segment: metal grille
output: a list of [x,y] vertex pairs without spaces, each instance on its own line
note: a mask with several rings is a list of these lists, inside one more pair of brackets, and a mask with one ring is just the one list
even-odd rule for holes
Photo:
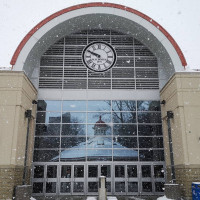
[[[69,89],[159,89],[158,68],[157,59],[150,50],[139,41],[133,38],[132,36],[123,34],[112,30],[98,30],[84,30],[65,37],[59,40],[46,51],[41,58],[40,65],[39,88]],[[117,54],[117,60],[115,66],[110,70],[103,73],[99,73],[91,71],[85,67],[82,61],[82,52],[86,45],[96,41],[103,41],[111,44],[114,48]]]

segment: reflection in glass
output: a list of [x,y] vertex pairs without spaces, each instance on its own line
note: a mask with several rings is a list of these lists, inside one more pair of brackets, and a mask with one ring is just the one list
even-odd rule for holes
[[74,161],[85,161],[86,157],[86,151],[83,149],[72,149],[70,150],[65,150],[61,151],[60,160],[61,161],[67,162]]
[[113,148],[137,148],[138,144],[137,146],[137,137],[113,137]]
[[138,182],[128,182],[128,192],[138,192]]
[[140,150],[140,161],[164,161],[164,151],[162,150],[153,150],[149,149],[151,150]]
[[110,137],[95,136],[93,136],[95,137],[89,137],[87,140],[87,148],[112,148],[112,138]]
[[60,124],[37,124],[36,126],[36,130],[35,135],[60,135]]
[[61,186],[60,191],[62,193],[70,193],[71,191],[71,183],[69,182],[61,182]]
[[86,101],[63,101],[63,111],[86,111]]
[[127,168],[128,177],[130,178],[133,177],[137,177],[137,165],[128,165]]
[[97,165],[93,166],[89,165],[91,166],[88,166],[88,177],[98,177],[98,166]]
[[63,165],[61,169],[61,178],[71,178],[71,166],[69,165]]
[[98,149],[94,149],[92,150],[87,150],[87,160],[90,161],[111,161],[112,159],[112,150],[106,150]]
[[135,101],[127,100],[119,100],[117,101],[112,101],[112,107],[113,111],[135,111],[136,109],[136,105]]
[[111,113],[109,112],[110,113],[96,112],[89,112],[88,115],[88,123],[103,123],[100,121],[103,121],[105,123],[110,123],[111,121]]
[[34,182],[33,185],[33,193],[43,193],[43,183],[41,182]]
[[36,166],[38,165],[34,166],[34,178],[43,178],[44,176],[44,166],[40,165]]
[[115,182],[115,192],[125,192],[125,182]]
[[132,125],[131,123],[131,125],[123,124],[116,124],[114,125],[113,126],[113,135],[129,136],[137,135],[137,127],[136,125]]
[[37,123],[60,123],[61,121],[61,113],[57,112],[37,112],[36,124]]
[[60,138],[58,137],[35,137],[35,148],[59,148],[60,146]]
[[83,192],[84,192],[84,182],[74,182],[74,186],[73,191],[75,192],[79,192],[77,193],[81,192],[80,193]]
[[114,156],[113,154],[113,160],[116,161],[137,161],[138,159],[138,150],[126,150],[122,149],[120,150],[114,150],[113,152]]
[[115,177],[125,177],[125,166],[123,165],[116,165],[115,168]]
[[84,177],[84,166],[82,165],[75,165],[74,168],[74,176],[75,178],[79,178]]
[[160,101],[137,101],[137,107],[138,111],[160,111]]
[[138,122],[141,123],[161,123],[161,113],[159,112],[138,112]]
[[150,182],[142,182],[142,192],[152,192],[152,183]]
[[34,156],[33,161],[36,162],[50,162],[48,161],[57,162],[59,161],[59,151],[57,150],[35,150],[34,152]]
[[63,124],[62,126],[62,130],[61,134],[64,135],[74,135],[72,136],[79,135],[85,135],[86,133],[86,126],[82,124]]
[[40,111],[61,111],[61,101],[52,101],[38,100],[37,106],[37,110]]
[[62,123],[86,123],[86,113],[82,113],[84,112],[80,113],[66,112],[62,114]]
[[57,176],[57,166],[55,165],[51,166],[47,166],[47,178],[56,178]]
[[102,123],[101,124],[99,123],[97,124],[92,124],[87,126],[87,135],[91,136],[98,135],[109,135],[113,134],[111,132],[111,128],[108,124]]
[[160,125],[138,125],[138,135],[141,136],[151,136],[158,135],[162,135],[162,126]]
[[136,123],[136,113],[134,112],[114,112],[113,115],[113,122],[116,123],[123,123],[121,124],[126,123]]
[[88,192],[98,192],[98,182],[88,182]]
[[142,148],[163,148],[163,138],[159,137],[139,137],[139,147]]
[[56,193],[56,182],[46,182],[46,193]]
[[105,176],[109,178],[110,176],[111,178],[111,168],[110,167],[112,166],[108,165],[102,165],[101,168],[101,176]]
[[108,101],[88,101],[88,111],[110,111],[111,109],[111,101],[107,100]]
[[86,148],[86,138],[84,137],[62,137],[61,140],[61,148],[80,148],[78,149],[82,148]]

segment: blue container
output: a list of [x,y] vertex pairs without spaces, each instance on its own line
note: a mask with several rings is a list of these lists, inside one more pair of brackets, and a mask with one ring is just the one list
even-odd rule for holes
[[195,200],[200,200],[200,182],[193,182],[192,185],[192,199]]

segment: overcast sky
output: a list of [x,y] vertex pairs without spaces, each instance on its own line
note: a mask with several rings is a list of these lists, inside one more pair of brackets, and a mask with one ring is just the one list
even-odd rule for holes
[[[156,21],[168,31],[179,45],[186,59],[189,68],[200,68],[200,0],[104,0],[103,2],[115,3],[127,6],[137,10],[147,15]],[[10,61],[14,52],[21,41],[30,30],[43,19],[56,12],[67,7],[83,3],[94,2],[102,2],[99,0],[0,0],[0,45],[1,43],[0,52],[0,67],[10,67]]]

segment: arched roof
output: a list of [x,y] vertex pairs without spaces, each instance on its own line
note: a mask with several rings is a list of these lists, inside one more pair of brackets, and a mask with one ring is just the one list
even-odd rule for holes
[[80,9],[84,8],[95,7],[107,7],[114,8],[126,11],[127,12],[132,13],[144,19],[149,23],[150,23],[158,29],[169,41],[175,50],[181,62],[182,66],[186,66],[188,64],[187,63],[183,54],[180,48],[176,42],[173,38],[162,26],[152,19],[146,15],[134,9],[124,6],[116,4],[110,3],[104,3],[98,2],[96,3],[88,3],[74,6],[64,9],[53,14],[43,20],[32,29],[23,39],[17,48],[12,58],[10,63],[11,65],[15,65],[18,58],[22,50],[27,43],[33,35],[37,32],[45,25],[49,22],[62,15],[69,12]]

